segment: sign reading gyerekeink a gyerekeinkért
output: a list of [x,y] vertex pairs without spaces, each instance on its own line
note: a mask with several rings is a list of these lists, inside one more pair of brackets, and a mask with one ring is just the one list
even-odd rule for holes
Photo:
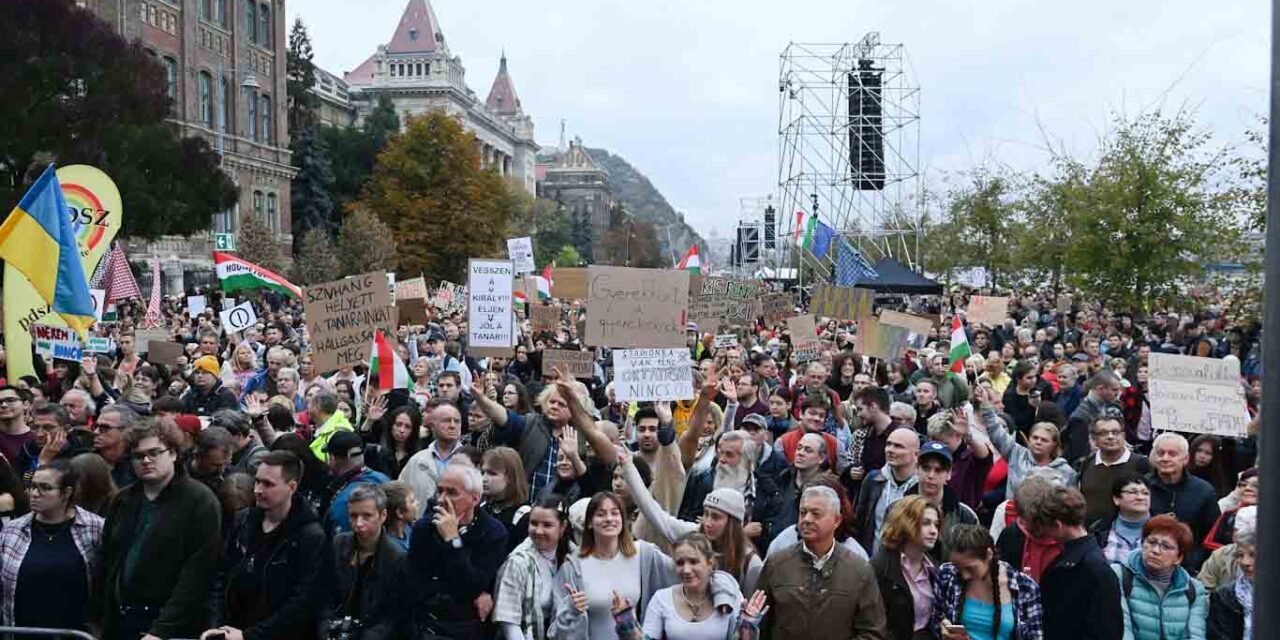
[[573,378],[589,380],[594,377],[594,351],[578,351],[566,349],[545,349],[542,353],[541,374],[546,375],[553,373],[558,369],[566,369]]
[[686,314],[689,297],[689,272],[682,270],[665,270],[602,266],[589,266],[588,271],[586,341],[587,345],[623,348],[666,348],[685,347]]
[[656,349],[622,349],[613,351],[615,395],[618,402],[643,401],[665,401],[686,400],[694,397],[690,354],[687,348]]
[[1178,431],[1232,437],[1245,436],[1250,418],[1241,381],[1238,361],[1200,357],[1156,353],[1149,354],[1149,387],[1148,394],[1151,404],[1152,426],[1156,431]]
[[510,261],[470,259],[468,266],[468,289],[470,294],[468,304],[468,353],[479,356],[494,357],[509,357],[513,354],[516,338],[513,309],[514,264]]
[[304,311],[311,339],[315,366],[318,372],[332,371],[342,367],[359,365],[368,359],[375,330],[381,329],[388,335],[396,335],[397,318],[385,272],[374,272],[308,287],[304,291]]

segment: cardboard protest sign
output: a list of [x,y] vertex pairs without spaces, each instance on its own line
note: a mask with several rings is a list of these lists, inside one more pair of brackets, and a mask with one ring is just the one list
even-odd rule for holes
[[519,238],[511,238],[507,240],[508,254],[509,259],[513,262],[516,274],[532,273],[536,269],[534,260],[532,240],[529,236]]
[[251,302],[247,301],[224,311],[220,313],[221,324],[225,332],[230,333],[238,333],[243,331],[247,328],[254,325],[257,321],[256,313]]
[[545,349],[542,353],[541,373],[546,376],[558,368],[566,369],[574,378],[587,379],[594,377],[594,354],[590,351],[578,351],[563,349]]
[[380,329],[390,335],[396,335],[397,319],[385,273],[372,272],[361,275],[308,287],[303,291],[304,311],[312,343],[314,362],[317,371],[324,372],[361,364],[368,359],[375,330]]
[[901,360],[905,355],[909,345],[910,330],[903,327],[885,324],[873,316],[859,323],[857,332],[855,336],[854,351],[861,354],[890,361]]
[[615,397],[619,402],[642,401],[665,401],[686,400],[694,397],[690,354],[687,348],[668,349],[623,349],[613,351]]
[[1063,313],[1070,312],[1073,301],[1071,294],[1057,295],[1055,308],[1056,312]]
[[410,299],[415,300],[426,300],[428,296],[428,290],[424,277],[418,277],[398,282],[395,287],[395,297],[397,301]]
[[98,321],[102,321],[106,305],[106,299],[105,301],[106,291],[103,289],[91,289],[90,293],[93,300],[95,319]]
[[667,347],[685,348],[685,330],[689,288],[689,275],[687,271],[644,269],[592,265],[588,270],[586,341],[588,345],[622,348]]
[[795,306],[795,296],[789,292],[774,292],[765,294],[760,298],[761,306],[761,313],[767,326],[773,326],[796,315]]
[[405,298],[397,300],[395,305],[398,313],[398,324],[407,325],[426,325],[430,320],[426,301],[421,298]]
[[862,322],[863,320],[872,316],[872,308],[875,292],[870,289],[851,287],[841,287],[825,283],[820,283],[814,286],[810,311],[817,316]]
[[207,300],[205,296],[189,296],[186,300],[189,313],[193,317],[204,312],[207,307]]
[[470,294],[468,305],[468,352],[476,356],[509,357],[513,354],[516,336],[514,323],[513,300],[515,279],[514,266],[510,261],[470,259],[468,266],[468,287]]
[[459,289],[458,285],[446,281],[442,281],[433,299],[433,305],[442,310],[447,310],[458,304],[458,295]]
[[556,332],[559,328],[561,315],[560,310],[557,306],[534,303],[529,306],[532,330],[536,332]]
[[708,277],[692,276],[690,280],[689,313],[688,321],[697,323],[700,332],[714,332],[725,326],[752,326],[761,312],[760,295],[764,286],[760,281],[740,280],[718,277]]
[[184,347],[181,343],[163,341],[153,341],[148,344],[147,358],[148,362],[167,366],[177,364],[179,358],[185,354]]
[[1008,316],[1008,297],[970,296],[965,318],[971,323],[985,324],[990,327],[1000,326]]
[[1152,352],[1149,357],[1149,396],[1151,404],[1152,426],[1157,431],[1167,430],[1233,437],[1246,435],[1249,419],[1243,387],[1240,382],[1239,364],[1228,360],[1158,353]]
[[139,329],[135,331],[135,348],[138,353],[148,353],[150,342],[166,342],[170,340],[173,334],[168,330],[161,327],[156,329]]
[[552,273],[551,294],[553,298],[574,299],[587,299],[587,268],[553,268]]
[[880,324],[904,328],[910,332],[909,346],[914,349],[922,349],[927,341],[930,330],[934,327],[934,323],[930,318],[911,314],[888,310],[882,310],[879,319]]
[[812,315],[794,316],[786,321],[791,338],[792,349],[796,356],[798,362],[806,362],[818,359],[819,341],[817,334],[816,318]]

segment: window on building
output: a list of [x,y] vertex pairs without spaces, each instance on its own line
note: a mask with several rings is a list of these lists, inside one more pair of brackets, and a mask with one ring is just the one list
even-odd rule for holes
[[227,0],[211,0],[214,4],[214,18],[221,26],[226,27],[227,25]]
[[219,107],[220,120],[218,124],[219,131],[225,131],[229,129],[231,122],[231,116],[230,105],[231,101],[230,94],[230,83],[227,75],[222,75],[220,82],[220,93],[218,97],[219,102],[218,109]]
[[259,21],[258,36],[258,43],[263,46],[269,48],[271,45],[271,11],[269,5],[264,3],[260,5],[258,20]]
[[280,227],[277,215],[277,196],[274,192],[266,195],[266,218],[265,222],[267,227],[273,232],[278,232]]
[[247,111],[245,136],[251,140],[257,140],[257,109],[258,101],[256,92],[251,90],[246,90],[246,101]]
[[176,60],[170,57],[163,57],[163,63],[165,68],[166,78],[166,95],[170,101],[170,111],[175,110],[178,99],[178,64]]
[[246,36],[250,42],[257,42],[258,38],[257,31],[258,19],[257,15],[258,11],[258,6],[256,0],[246,0],[246,7],[245,11],[246,21]]
[[430,73],[430,63],[428,62],[424,64],[424,75],[429,75]]
[[200,19],[208,20],[212,18],[212,0],[199,0],[198,2],[199,12]]
[[269,96],[263,95],[260,102],[261,120],[261,140],[265,143],[271,142],[272,134],[272,117],[271,100]]
[[416,75],[418,76],[422,76],[423,74],[423,64],[419,62],[420,63],[416,63],[415,67]]
[[212,126],[213,122],[213,95],[212,97],[213,85],[212,77],[207,71],[200,71],[198,75],[199,105],[200,121],[207,126]]
[[216,212],[213,221],[214,233],[234,233],[234,214],[232,209]]
[[254,214],[260,221],[264,213],[264,201],[265,203],[264,193],[260,191],[254,191],[253,196],[253,202]]

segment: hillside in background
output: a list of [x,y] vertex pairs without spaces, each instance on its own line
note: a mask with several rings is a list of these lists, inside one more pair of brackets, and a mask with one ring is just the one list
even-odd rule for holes
[[676,260],[694,243],[698,243],[705,256],[706,245],[702,237],[684,221],[684,215],[674,209],[647,177],[621,157],[599,148],[587,148],[588,154],[608,173],[614,199],[624,204],[626,211],[638,220],[654,224],[657,228],[657,235],[666,255]]

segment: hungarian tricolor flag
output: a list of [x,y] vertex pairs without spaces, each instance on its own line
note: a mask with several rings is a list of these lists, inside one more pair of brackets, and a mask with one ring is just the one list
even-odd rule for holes
[[552,280],[552,269],[551,265],[547,265],[544,269],[542,275],[536,278],[537,290],[539,300],[549,300],[551,296],[550,292]]
[[371,352],[370,367],[370,374],[380,391],[388,391],[394,389],[409,388],[410,384],[409,374],[405,365],[397,355],[391,342],[384,337],[383,332],[379,330],[375,334]]
[[698,247],[695,243],[686,252],[675,268],[677,269],[690,271],[693,275],[700,275],[700,259]]
[[950,365],[950,373],[959,376],[965,376],[965,361],[970,355],[970,349],[965,331],[958,315],[953,315],[951,335],[949,361]]
[[806,214],[803,210],[797,209],[795,213],[795,221],[793,238],[795,246],[802,246],[806,233],[805,222]]
[[227,253],[213,252],[215,269],[224,292],[228,293],[245,290],[270,289],[287,296],[302,299],[301,289],[273,271],[264,268]]

